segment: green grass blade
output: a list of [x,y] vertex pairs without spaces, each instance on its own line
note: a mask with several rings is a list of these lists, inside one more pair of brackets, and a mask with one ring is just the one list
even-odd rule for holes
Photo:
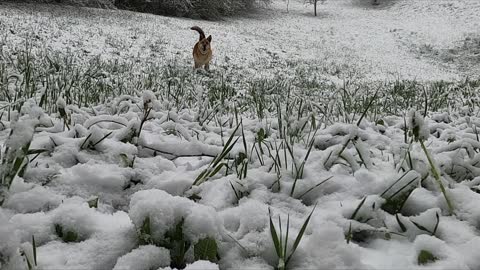
[[316,207],[316,205],[315,205],[312,210],[310,214],[305,221],[302,227],[297,236],[290,252],[290,254],[285,262],[285,265],[288,265],[288,263],[294,254],[300,242],[303,237],[305,231],[307,227],[311,217]]
[[350,219],[354,220],[358,212],[365,202],[367,197],[364,197],[360,203],[355,210]]
[[87,142],[92,135],[92,133],[90,133],[85,139],[81,145],[80,144],[80,149],[84,149],[84,147]]
[[282,247],[281,249],[279,238],[272,220],[270,207],[269,209],[269,220],[270,224],[269,226],[272,239],[274,244],[275,250],[277,254],[278,257],[281,258],[282,251]]
[[371,106],[375,100],[377,96],[378,92],[379,94],[380,87],[378,87],[374,95],[366,107],[361,116],[356,125],[359,126],[361,122],[365,116]]
[[220,163],[208,176],[208,178],[212,177],[218,173],[222,168],[222,167],[226,167],[227,166],[226,163]]
[[432,237],[433,236],[435,235],[438,228],[439,223],[440,219],[438,212],[436,212],[436,224],[432,233]]
[[113,133],[113,132],[114,131],[110,132],[107,134],[94,144],[92,145],[92,149],[93,148],[108,137]]
[[333,178],[333,176],[331,176],[317,184],[306,191],[300,195],[297,199],[299,199],[299,200],[304,196],[316,188]]
[[382,197],[396,184],[408,174],[411,170],[404,173],[404,174],[388,187],[380,196]]
[[288,241],[289,235],[290,221],[290,217],[288,213],[287,218],[287,229],[285,239],[285,241],[283,253],[283,257],[286,257],[287,253]]
[[37,255],[36,244],[35,239],[33,234],[32,236],[32,243],[33,253],[34,261],[34,265],[37,266]]
[[407,228],[405,226],[400,220],[398,216],[398,213],[396,214],[395,215],[396,220],[399,225],[402,232],[406,232],[407,230]]

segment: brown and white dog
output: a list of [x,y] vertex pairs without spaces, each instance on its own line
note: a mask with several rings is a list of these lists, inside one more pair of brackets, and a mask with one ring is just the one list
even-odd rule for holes
[[212,36],[210,35],[206,37],[204,32],[201,28],[197,26],[194,26],[190,29],[197,31],[199,34],[199,40],[195,45],[193,49],[194,67],[195,68],[199,68],[203,66],[204,66],[205,70],[209,70],[209,64],[212,58],[212,50],[211,46]]

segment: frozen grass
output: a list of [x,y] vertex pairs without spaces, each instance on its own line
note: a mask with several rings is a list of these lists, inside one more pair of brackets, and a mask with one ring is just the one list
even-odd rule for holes
[[[479,80],[474,78],[448,81],[399,79],[393,80],[368,80],[337,62],[330,70],[311,62],[271,56],[259,58],[254,66],[218,63],[212,72],[193,72],[183,57],[162,61],[151,61],[146,58],[87,56],[77,51],[49,50],[41,47],[32,33],[16,45],[3,47],[0,65],[0,133],[1,151],[0,267],[8,269],[27,268],[95,269],[210,268],[233,269],[237,267],[293,269],[316,268],[367,269],[413,268],[423,265],[437,269],[476,269],[480,267],[474,247],[479,244],[480,195]],[[281,217],[287,217],[286,226]]]
[[[256,78],[244,80],[250,76],[245,70],[233,70],[221,66],[211,74],[192,74],[190,67],[181,66],[173,61],[166,63],[139,63],[117,60],[101,60],[99,56],[83,62],[80,55],[55,53],[33,50],[27,39],[25,47],[3,53],[3,60],[0,64],[0,76],[3,82],[0,89],[3,117],[9,120],[12,113],[19,111],[25,101],[33,97],[41,108],[50,113],[58,111],[62,118],[66,117],[63,106],[59,106],[59,101],[82,108],[111,101],[113,97],[138,94],[151,89],[170,109],[178,111],[190,108],[201,108],[198,118],[200,123],[211,122],[217,113],[233,113],[253,115],[260,119],[276,114],[281,118],[281,111],[300,120],[305,119],[312,115],[322,115],[320,120],[329,123],[339,122],[356,123],[366,116],[374,122],[388,115],[403,115],[410,108],[434,111],[450,110],[464,107],[473,108],[479,105],[480,99],[476,89],[480,84],[478,80],[467,79],[457,82],[436,81],[432,82],[424,82],[408,80],[400,80],[380,82],[366,82],[346,77],[340,84],[322,77],[323,71],[299,63],[289,69],[293,76],[285,78],[282,74],[269,78]],[[290,131],[301,133],[305,126],[300,126]],[[204,96],[199,101],[199,95]]]

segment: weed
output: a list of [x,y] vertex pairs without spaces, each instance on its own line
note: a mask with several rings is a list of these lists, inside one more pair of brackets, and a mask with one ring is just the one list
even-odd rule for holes
[[287,269],[288,264],[290,261],[302,239],[311,217],[315,209],[316,204],[307,218],[303,224],[295,239],[294,243],[290,250],[288,250],[288,245],[290,225],[290,215],[287,216],[287,227],[285,238],[283,238],[282,229],[282,223],[279,215],[279,221],[280,234],[278,234],[274,224],[273,223],[271,214],[271,210],[269,209],[269,225],[271,235],[274,245],[276,253],[279,259],[278,266],[276,267],[280,270],[284,270]]

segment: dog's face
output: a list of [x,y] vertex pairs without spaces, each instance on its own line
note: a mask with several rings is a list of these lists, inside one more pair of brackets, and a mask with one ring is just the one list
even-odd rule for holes
[[210,34],[208,37],[203,39],[199,41],[199,47],[200,51],[202,54],[206,54],[210,48],[210,45],[212,40],[212,36]]

